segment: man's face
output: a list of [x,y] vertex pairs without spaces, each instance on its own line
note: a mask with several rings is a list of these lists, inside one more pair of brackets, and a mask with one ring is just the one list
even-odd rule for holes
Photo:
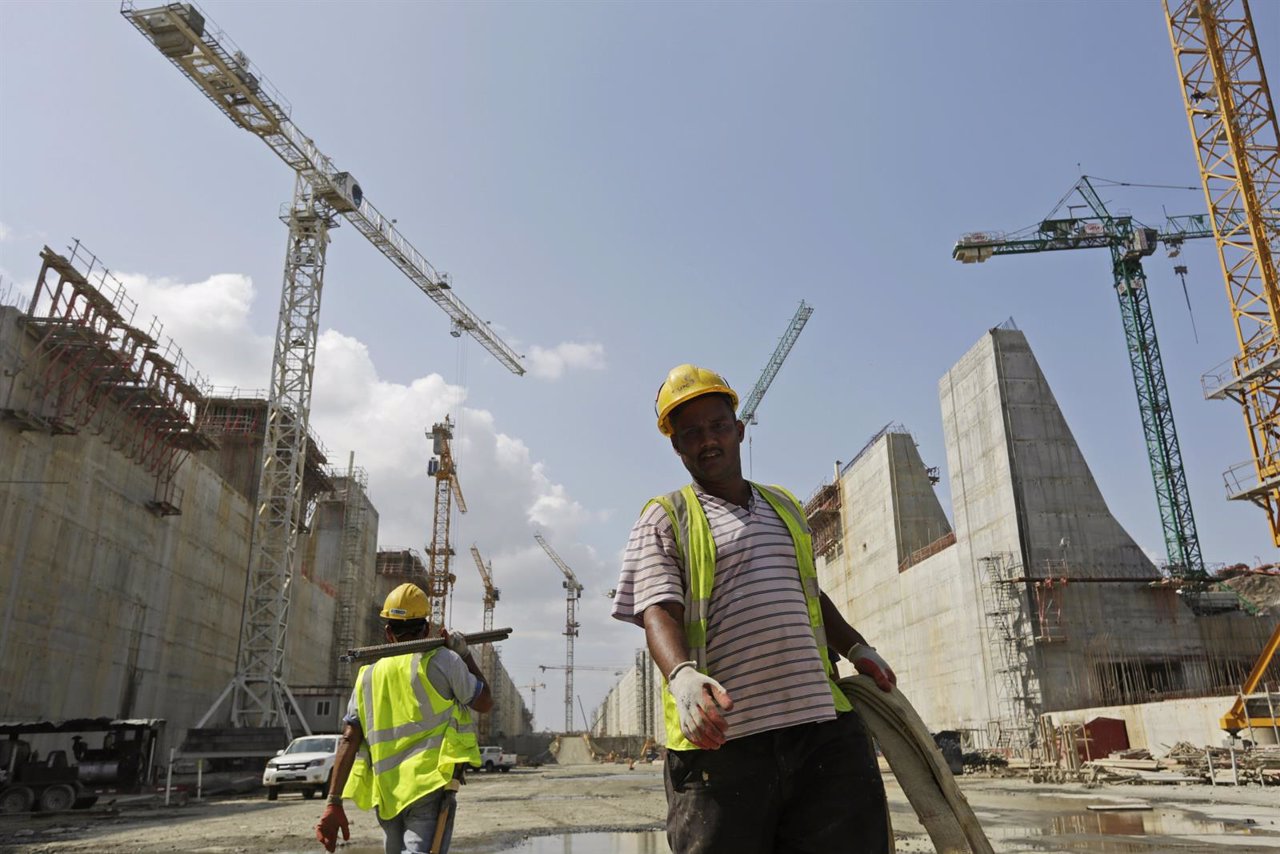
[[740,446],[746,429],[735,418],[730,402],[720,394],[708,394],[696,398],[677,407],[671,414],[672,444],[689,473],[699,482],[710,483],[741,479]]

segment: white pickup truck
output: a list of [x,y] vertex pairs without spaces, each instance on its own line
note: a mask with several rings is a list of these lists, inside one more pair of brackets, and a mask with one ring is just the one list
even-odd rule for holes
[[481,767],[484,771],[491,772],[496,771],[507,772],[517,764],[517,755],[510,753],[503,753],[501,746],[482,746],[480,750],[481,758]]

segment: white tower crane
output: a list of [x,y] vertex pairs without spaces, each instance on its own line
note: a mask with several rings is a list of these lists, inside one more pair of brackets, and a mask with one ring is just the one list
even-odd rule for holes
[[294,705],[283,676],[283,661],[296,537],[304,509],[302,486],[321,294],[329,232],[343,217],[452,318],[452,334],[468,333],[516,375],[525,373],[518,355],[451,292],[447,275],[437,272],[368,200],[351,174],[340,170],[291,119],[291,107],[241,51],[194,3],[177,3],[140,9],[133,0],[123,0],[120,12],[234,124],[260,138],[295,174],[293,201],[283,218],[289,230],[258,492],[258,514],[252,541],[237,667],[231,682],[196,727],[204,726],[230,693],[232,727],[281,727],[292,737],[288,709]]
[[[478,720],[479,733],[483,740],[488,741],[491,731],[491,723],[501,703],[499,691],[501,680],[496,677],[495,651],[491,642],[481,646],[481,667],[489,680],[494,707],[490,712],[481,714]],[[483,623],[484,631],[492,631],[495,606],[500,597],[500,592],[493,583],[491,560],[487,566],[482,558],[477,546],[473,544],[470,550],[484,585],[484,603]]]
[[[531,719],[536,719],[536,695],[538,690],[547,688],[545,684],[533,680],[530,684],[516,687],[523,688],[528,688],[531,692],[531,698],[530,715]],[[535,720],[534,726],[537,725]]]
[[566,641],[565,690],[565,733],[573,732],[573,713],[574,639],[578,634],[579,624],[576,620],[576,604],[581,595],[583,588],[572,571],[539,533],[535,533],[534,537],[554,563],[560,568],[566,579],[563,583],[566,593],[566,604],[567,610],[565,631]]

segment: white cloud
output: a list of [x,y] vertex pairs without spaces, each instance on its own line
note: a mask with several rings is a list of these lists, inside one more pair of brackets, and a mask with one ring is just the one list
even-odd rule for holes
[[549,349],[535,345],[531,347],[529,358],[529,372],[532,377],[549,380],[556,380],[572,369],[595,370],[603,370],[606,366],[603,345],[598,343],[563,342]]
[[8,240],[12,235],[12,230],[7,225],[0,221],[0,241]]
[[[517,629],[502,653],[516,683],[527,683],[533,674],[548,686],[546,706],[539,704],[539,722],[553,725],[562,720],[563,706],[556,709],[563,673],[538,673],[537,665],[563,663],[565,604],[561,573],[531,537],[540,530],[588,588],[578,613],[586,636],[624,638],[580,657],[583,664],[625,662],[643,642],[642,634],[607,618],[607,601],[599,597],[616,576],[616,566],[577,542],[577,534],[604,518],[604,512],[587,509],[553,478],[524,441],[502,430],[492,412],[466,406],[467,390],[431,373],[402,384],[381,379],[364,342],[329,328],[318,337],[311,429],[330,450],[330,464],[344,470],[350,450],[355,449],[355,464],[367,470],[370,495],[379,515],[379,545],[423,549],[431,537],[435,489],[426,472],[432,448],[426,432],[449,413],[456,420],[452,447],[469,513],[455,514],[450,531],[455,553],[453,569],[458,578],[451,620],[464,630],[478,630],[482,619],[482,587],[469,550],[473,542],[493,565],[495,581],[502,593],[495,624]],[[249,328],[250,312],[258,295],[249,276],[219,273],[195,284],[131,274],[119,276],[139,306],[138,319],[156,314],[193,365],[218,385],[260,389],[268,384],[272,341]],[[535,349],[534,365],[557,376],[574,367],[602,367],[604,350],[598,345],[563,344],[551,350]],[[574,679],[587,708],[599,702],[614,676],[586,671]]]
[[139,304],[133,324],[146,329],[152,316],[159,317],[164,335],[172,338],[195,368],[217,386],[237,386],[241,388],[260,389],[269,385],[269,369],[272,346],[269,338],[255,333],[248,326],[250,309],[257,294],[250,277],[235,273],[217,274],[197,283],[180,283],[167,278],[153,278],[138,274],[116,273],[130,297]]

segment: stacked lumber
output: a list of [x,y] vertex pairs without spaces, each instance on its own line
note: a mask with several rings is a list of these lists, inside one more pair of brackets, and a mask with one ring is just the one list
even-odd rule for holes
[[1101,783],[1202,783],[1236,785],[1256,783],[1280,786],[1280,747],[1267,746],[1244,749],[1229,747],[1199,747],[1180,741],[1162,757],[1156,759],[1143,749],[1119,751],[1107,758],[1087,761],[1081,766],[1092,771],[1092,780]]

